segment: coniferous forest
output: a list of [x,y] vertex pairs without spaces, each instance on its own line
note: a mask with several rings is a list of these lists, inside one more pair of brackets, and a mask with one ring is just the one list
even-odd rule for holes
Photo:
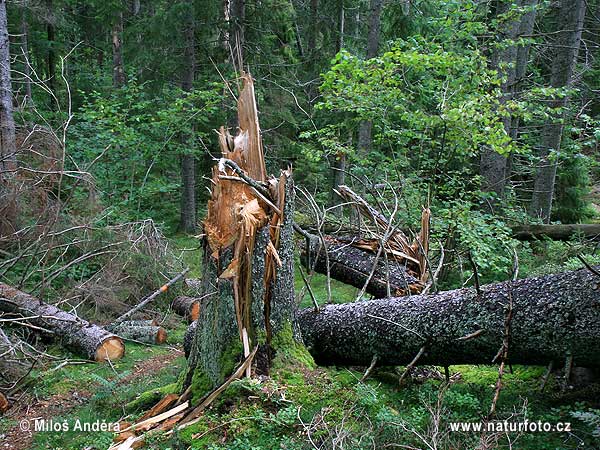
[[0,0],[0,449],[430,449],[600,449],[600,1],[587,0]]

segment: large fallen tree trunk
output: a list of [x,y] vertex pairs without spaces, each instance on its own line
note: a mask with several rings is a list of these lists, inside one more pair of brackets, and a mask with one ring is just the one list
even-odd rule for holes
[[[404,265],[381,255],[377,259],[377,253],[371,250],[360,248],[361,243],[370,245],[372,241],[348,238],[348,239],[325,236],[326,250],[320,248],[319,238],[315,236],[311,239],[311,243],[301,252],[301,262],[308,269],[314,269],[317,273],[327,274],[327,257],[329,261],[329,273],[332,278],[360,289],[369,281],[365,291],[377,298],[388,297],[388,282],[389,284],[389,294],[393,296],[400,296],[409,293],[419,293],[423,288],[423,283],[417,278],[418,274]],[[374,272],[373,266],[377,262]]]
[[518,240],[525,241],[548,238],[552,240],[568,240],[576,236],[580,236],[589,239],[596,239],[600,238],[600,224],[561,224],[549,225],[545,224],[543,225],[524,225],[512,227],[513,237]]
[[185,317],[190,323],[198,319],[200,311],[200,302],[198,298],[191,297],[185,296],[177,296],[173,301],[171,305],[172,310],[179,315]]
[[0,282],[0,311],[6,313],[13,314],[27,318],[28,322],[41,329],[51,332],[54,337],[58,338],[69,348],[78,354],[95,361],[116,360],[122,357],[124,352],[124,345],[122,340],[117,336],[100,327],[64,311],[52,305],[44,303],[30,295],[13,288]]
[[512,306],[508,361],[523,364],[546,364],[550,361],[561,361],[570,354],[576,364],[586,367],[600,367],[600,277],[586,270],[482,286],[480,294],[471,288],[448,291],[433,295],[422,295],[325,306],[318,313],[309,308],[300,312],[299,319],[304,341],[317,362],[324,364],[355,365],[369,365],[376,355],[380,365],[407,365],[421,352],[417,364],[451,365],[458,364],[489,364],[497,357],[503,341],[505,324],[508,310]]

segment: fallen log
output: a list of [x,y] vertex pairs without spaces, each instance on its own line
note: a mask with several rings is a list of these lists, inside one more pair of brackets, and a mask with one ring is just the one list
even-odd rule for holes
[[122,339],[103,328],[93,324],[51,305],[44,303],[30,295],[0,282],[0,311],[26,317],[29,323],[44,330],[48,330],[66,346],[78,354],[95,361],[116,360],[122,357],[124,353],[124,345]]
[[121,337],[121,338],[151,344],[161,344],[165,342],[167,337],[167,333],[165,329],[159,326],[155,320],[150,320],[146,321],[126,321],[108,327],[109,331]]
[[380,365],[407,365],[421,352],[417,364],[449,365],[464,364],[490,364],[499,353],[503,340],[505,317],[512,301],[512,313],[508,361],[515,364],[545,365],[551,361],[562,362],[569,354],[577,365],[585,367],[600,367],[600,277],[585,269],[577,271],[482,286],[479,296],[473,287],[428,295],[418,295],[336,305],[326,305],[318,313],[311,309],[301,310],[298,315],[304,341],[317,362],[327,364],[368,366],[376,355]]
[[[329,236],[325,236],[327,256],[324,249],[319,250],[319,239],[315,236],[309,245],[301,251],[301,262],[308,269],[314,268],[317,273],[327,274],[327,257],[329,261],[329,273],[332,278],[355,287],[361,290],[369,278],[369,283],[365,291],[377,298],[387,297],[389,281],[390,295],[397,296],[421,292],[424,286],[415,272],[406,266],[388,258],[381,254],[378,259],[376,252],[359,247],[372,244],[371,243],[357,238],[340,239]],[[377,259],[377,264],[375,271],[371,273]]]
[[200,303],[198,298],[191,297],[185,296],[178,296],[172,301],[171,307],[177,314],[184,317],[190,322],[197,320],[199,316],[200,310]]
[[600,238],[600,224],[563,224],[543,225],[521,225],[512,227],[513,237],[518,240],[525,241],[537,240],[547,238],[554,240],[568,240],[576,236],[580,236],[587,239],[596,239]]

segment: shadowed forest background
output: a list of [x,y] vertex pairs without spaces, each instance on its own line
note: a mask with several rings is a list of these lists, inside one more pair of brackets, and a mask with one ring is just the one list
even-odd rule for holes
[[[416,242],[425,207],[431,210],[427,263],[430,293],[497,282],[576,270],[600,264],[597,242],[600,235],[600,2],[596,0],[126,0],[0,0],[0,281],[90,322],[107,325],[189,266],[188,279],[202,278],[202,226],[214,183],[210,172],[221,156],[217,131],[224,123],[235,136],[242,71],[253,75],[267,173],[277,176],[291,166],[296,187],[295,225],[306,233],[346,236],[369,225],[341,193],[347,185]],[[591,380],[573,380],[567,355],[553,366],[518,365],[507,367],[494,415],[503,418],[573,422],[574,432],[502,435],[448,433],[446,421],[476,421],[488,416],[498,377],[496,365],[395,367],[317,367],[312,359],[299,371],[282,365],[265,385],[241,378],[228,388],[228,395],[206,412],[207,419],[178,433],[145,439],[148,448],[449,448],[598,448],[600,444],[600,387],[597,370]],[[165,346],[132,344],[115,366],[87,364],[52,341],[39,336],[29,321],[0,312],[0,392],[12,406],[0,420],[0,440],[12,448],[108,448],[113,434],[37,433],[21,436],[15,428],[27,404],[35,405],[32,412],[65,418],[139,419],[178,378],[186,360],[180,347],[187,325],[168,308],[174,297],[200,293],[188,282],[175,285],[136,319],[153,319],[170,332]],[[368,300],[372,293],[313,272],[296,257],[295,282],[297,303],[302,308]],[[295,248],[308,253],[309,244],[298,234]],[[74,403],[63,411],[57,404]]]

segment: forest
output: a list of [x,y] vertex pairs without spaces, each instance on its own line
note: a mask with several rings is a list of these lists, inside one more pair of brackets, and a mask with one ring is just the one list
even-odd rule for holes
[[323,449],[600,449],[600,0],[0,0],[0,449]]

